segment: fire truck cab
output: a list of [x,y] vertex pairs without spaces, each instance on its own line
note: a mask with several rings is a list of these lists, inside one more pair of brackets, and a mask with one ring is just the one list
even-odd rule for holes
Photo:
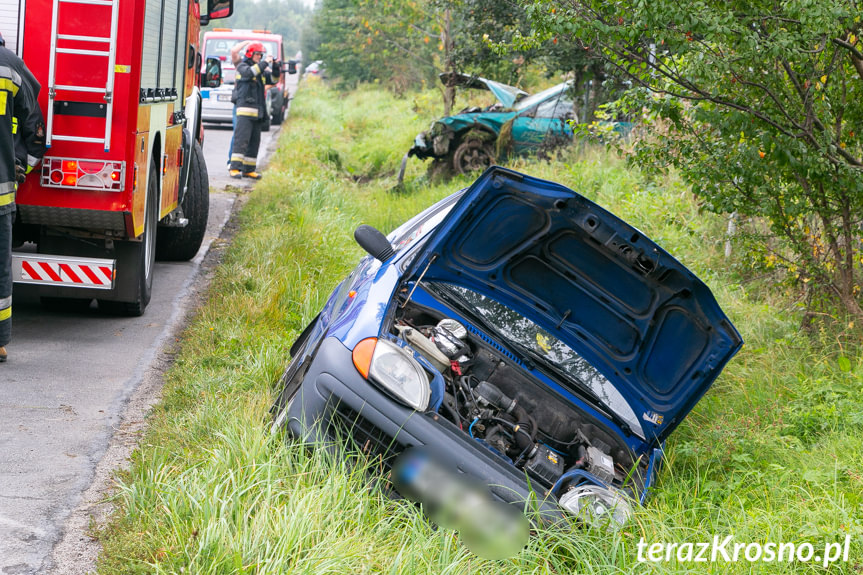
[[13,281],[38,286],[42,298],[98,299],[99,306],[124,315],[142,315],[152,295],[154,259],[187,260],[195,256],[203,240],[209,209],[209,180],[202,150],[201,85],[210,89],[221,84],[220,61],[212,60],[203,65],[199,42],[200,27],[211,20],[231,16],[234,0],[211,0],[204,10],[197,0],[0,0],[0,29],[8,47],[22,58],[41,84],[39,101],[45,120],[47,151],[41,164],[16,191],[17,218],[13,227]]

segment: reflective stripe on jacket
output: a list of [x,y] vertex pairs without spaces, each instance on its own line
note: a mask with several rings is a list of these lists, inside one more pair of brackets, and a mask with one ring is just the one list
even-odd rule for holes
[[15,160],[17,156],[25,165],[35,166],[44,153],[44,130],[41,111],[37,100],[40,89],[39,83],[20,58],[4,47],[0,47],[0,215],[14,211],[14,194],[16,186]]

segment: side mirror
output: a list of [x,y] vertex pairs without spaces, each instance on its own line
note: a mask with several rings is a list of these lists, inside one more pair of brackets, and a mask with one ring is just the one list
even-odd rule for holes
[[217,88],[221,85],[222,79],[222,75],[221,60],[217,57],[208,57],[206,61],[205,73],[203,81],[203,87],[210,88]]
[[212,20],[226,18],[232,15],[233,11],[233,0],[208,0],[208,9],[207,13],[200,16],[200,22],[202,26],[207,25]]
[[290,60],[283,65],[283,70],[292,75],[297,73],[297,62],[294,60]]
[[356,229],[354,235],[356,241],[365,251],[381,262],[385,262],[395,254],[395,251],[385,236],[378,230],[371,226],[363,224]]

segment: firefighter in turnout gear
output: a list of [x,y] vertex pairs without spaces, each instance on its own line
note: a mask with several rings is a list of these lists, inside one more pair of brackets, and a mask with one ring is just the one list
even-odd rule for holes
[[244,59],[237,65],[234,94],[237,119],[234,134],[234,142],[231,155],[230,176],[234,178],[248,177],[256,180],[262,178],[256,169],[256,164],[263,122],[269,117],[266,105],[266,84],[273,83],[273,75],[279,76],[279,67],[274,65],[271,55],[264,59],[265,49],[261,42],[252,42],[247,46]]
[[5,47],[5,42],[0,35],[0,362],[5,362],[7,358],[6,346],[11,338],[12,286],[12,226],[15,213],[15,193],[18,182],[23,181],[27,173],[37,165],[45,151],[44,140],[44,125],[41,112],[37,101],[40,85],[21,59]]

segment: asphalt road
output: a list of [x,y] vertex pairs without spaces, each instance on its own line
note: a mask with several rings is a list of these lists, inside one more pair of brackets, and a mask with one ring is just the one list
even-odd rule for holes
[[0,366],[0,547],[0,574],[46,573],[52,549],[58,541],[67,518],[94,477],[94,468],[105,452],[131,396],[158,353],[183,321],[185,300],[198,273],[203,258],[213,239],[217,237],[231,212],[235,194],[221,192],[211,195],[211,212],[204,246],[193,261],[178,263],[156,262],[153,296],[145,314],[139,318],[111,317],[99,312],[94,305],[90,308],[70,307],[55,312],[44,308],[31,286],[15,285],[14,292],[13,342],[8,346],[9,362]]
[[[33,289],[25,285],[14,286],[13,342],[8,346],[9,362],[0,366],[0,575],[59,573],[83,574],[91,569],[99,547],[86,533],[110,487],[113,471],[124,464],[141,432],[146,412],[157,399],[161,383],[160,375],[171,359],[171,350],[195,304],[196,291],[206,282],[201,279],[202,261],[232,213],[237,189],[252,187],[254,181],[229,179],[226,166],[231,128],[205,125],[204,152],[210,176],[211,204],[208,229],[202,248],[194,260],[180,263],[157,262],[152,300],[141,318],[112,317],[99,312],[94,303],[89,308],[73,307],[53,311],[43,307]],[[281,131],[275,128],[263,135],[259,161],[264,167]]]

